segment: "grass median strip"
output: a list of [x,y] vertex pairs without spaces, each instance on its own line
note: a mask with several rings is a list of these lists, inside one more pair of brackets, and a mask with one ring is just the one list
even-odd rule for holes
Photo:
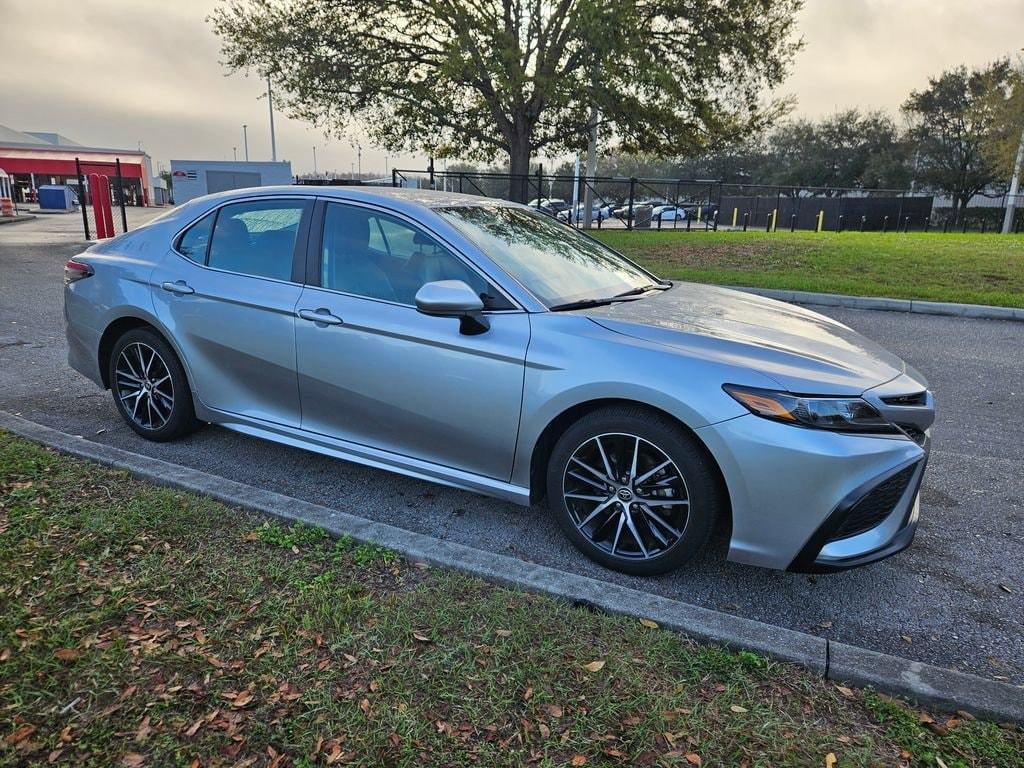
[[1024,307],[1024,236],[926,233],[835,233],[738,231],[636,231],[609,230],[596,233],[600,239],[663,277],[716,284],[1015,307]]
[[793,666],[695,643],[642,622],[599,614],[559,601],[490,585],[477,579],[410,563],[379,547],[328,538],[316,528],[285,527],[195,495],[158,488],[0,432],[0,765],[446,765],[872,765],[1021,766],[1024,737],[1017,728],[917,711],[886,697],[829,684]]

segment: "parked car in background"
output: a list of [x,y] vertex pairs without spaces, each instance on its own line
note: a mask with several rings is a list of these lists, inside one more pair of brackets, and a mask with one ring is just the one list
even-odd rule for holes
[[[569,222],[571,218],[574,223],[582,222],[585,216],[586,208],[583,204],[578,204],[574,213],[571,208],[558,212],[557,217],[560,221]],[[596,222],[604,221],[612,216],[612,206],[608,204],[600,204],[596,203],[591,206],[591,221]]]
[[652,203],[643,201],[635,201],[631,208],[628,203],[613,210],[613,216],[624,221],[628,221],[631,217],[643,216],[653,211],[655,206]]
[[661,205],[653,208],[652,213],[652,219],[656,221],[659,220],[664,221],[685,220],[688,215],[687,211],[684,206],[666,205]]
[[141,437],[159,442],[180,438],[208,422],[257,437],[527,505],[544,501],[569,540],[595,561],[627,573],[651,575],[678,568],[702,548],[719,520],[729,531],[731,561],[801,571],[834,571],[880,560],[909,546],[918,523],[920,485],[928,455],[934,400],[923,377],[892,354],[835,320],[799,307],[725,288],[664,280],[587,236],[525,206],[472,196],[413,189],[285,186],[238,190],[197,198],[124,235],[100,242],[66,262],[64,299],[69,364],[112,394],[119,416]]
[[551,216],[556,216],[561,212],[569,210],[570,205],[561,199],[548,198],[532,199],[528,204],[528,206]]

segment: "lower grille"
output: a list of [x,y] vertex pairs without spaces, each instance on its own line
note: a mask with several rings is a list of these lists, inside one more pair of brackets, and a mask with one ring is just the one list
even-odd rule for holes
[[919,464],[914,463],[881,483],[856,502],[841,525],[828,540],[835,541],[851,537],[867,531],[881,523],[893,510],[899,501],[911,480]]

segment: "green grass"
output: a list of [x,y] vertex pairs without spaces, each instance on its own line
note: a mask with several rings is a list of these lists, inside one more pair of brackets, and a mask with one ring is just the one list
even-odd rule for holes
[[608,230],[597,233],[600,239],[664,277],[720,284],[833,293],[1024,307],[1024,236],[926,233],[838,233],[733,231],[653,231],[633,232]]
[[677,634],[409,562],[380,547],[330,539],[314,527],[281,525],[194,495],[147,485],[0,432],[0,765],[146,766],[287,765],[503,766],[624,765],[823,766],[832,754],[838,766],[1023,766],[1024,735],[1016,728],[927,714],[876,694],[840,688],[790,665],[688,641]]

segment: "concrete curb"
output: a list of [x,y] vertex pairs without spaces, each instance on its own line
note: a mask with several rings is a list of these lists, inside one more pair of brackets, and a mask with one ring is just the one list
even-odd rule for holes
[[786,290],[733,286],[722,286],[766,297],[794,303],[868,310],[896,311],[923,314],[1020,321],[1024,321],[1024,308],[1015,308],[984,305],[873,297],[868,297]]
[[733,649],[748,649],[783,661],[799,663],[834,680],[864,686],[915,700],[922,705],[947,710],[963,709],[988,719],[1024,723],[1024,689],[963,673],[847,645],[800,632],[704,608],[439,539],[376,522],[196,470],[69,435],[0,410],[0,428],[68,454],[127,471],[137,477],[164,486],[196,492],[237,507],[257,511],[285,521],[300,521],[321,527],[335,536],[348,535],[359,542],[375,542],[413,559],[472,574],[492,582],[566,599],[614,614],[655,620],[662,628],[675,630],[698,640],[722,644]]

